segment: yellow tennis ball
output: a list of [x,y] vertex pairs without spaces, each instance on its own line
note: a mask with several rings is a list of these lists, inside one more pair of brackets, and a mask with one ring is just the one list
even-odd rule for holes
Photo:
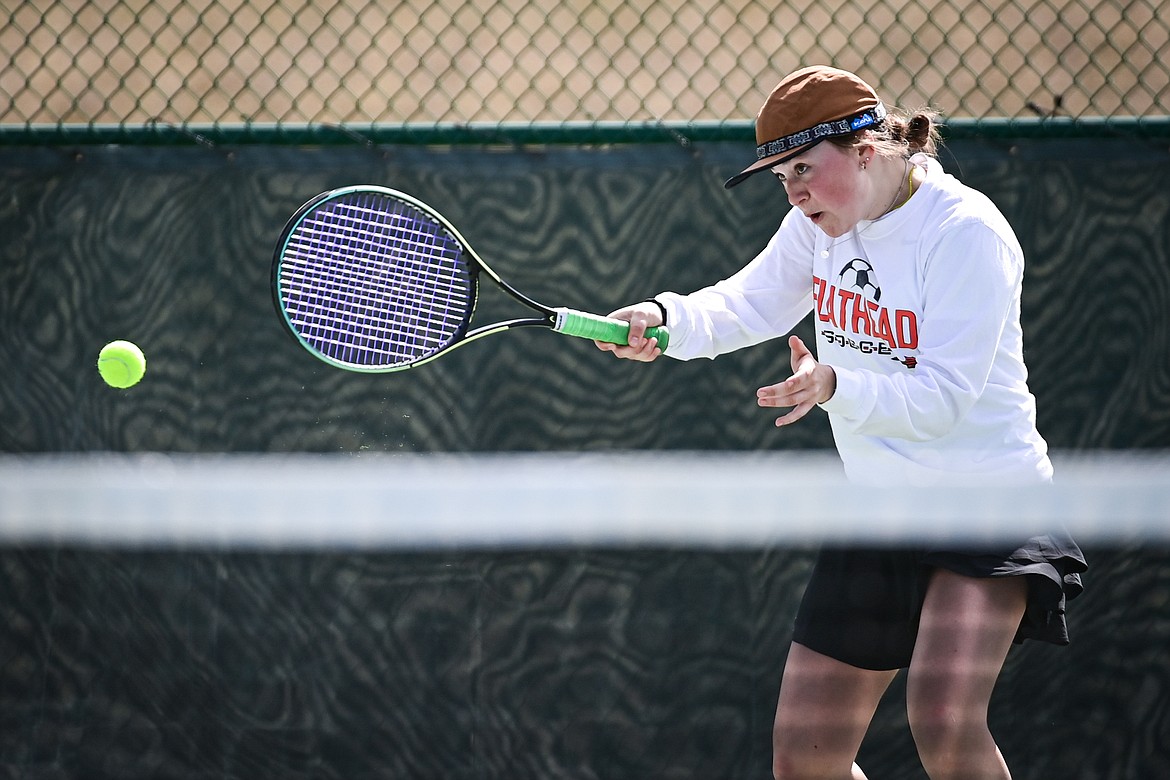
[[125,340],[116,340],[105,345],[100,352],[97,367],[100,374],[107,384],[116,388],[128,388],[138,383],[146,372],[146,359],[141,349],[133,343]]

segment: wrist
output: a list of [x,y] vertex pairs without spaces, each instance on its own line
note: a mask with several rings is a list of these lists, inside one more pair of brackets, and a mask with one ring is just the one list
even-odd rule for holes
[[831,365],[821,363],[818,368],[823,368],[826,373],[826,378],[825,383],[827,388],[827,392],[823,393],[823,397],[818,402],[819,405],[827,402],[832,399],[835,394],[837,387],[837,378],[836,373]]
[[649,303],[655,305],[659,311],[661,321],[658,325],[665,326],[668,324],[667,319],[667,312],[663,303],[654,298],[649,298],[642,301],[645,303]]

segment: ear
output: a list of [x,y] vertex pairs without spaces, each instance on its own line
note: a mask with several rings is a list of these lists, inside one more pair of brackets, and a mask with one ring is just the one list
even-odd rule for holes
[[862,170],[866,169],[873,159],[877,150],[874,145],[869,143],[862,142],[857,144],[854,148],[857,155],[859,166]]

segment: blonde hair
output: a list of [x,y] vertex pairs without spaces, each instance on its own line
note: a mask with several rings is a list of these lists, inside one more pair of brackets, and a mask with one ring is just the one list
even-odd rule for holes
[[940,133],[938,127],[938,113],[930,109],[921,108],[911,112],[891,111],[885,120],[879,127],[862,130],[828,139],[837,146],[849,148],[862,144],[872,145],[879,156],[908,157],[916,153],[922,153],[936,158],[940,141]]

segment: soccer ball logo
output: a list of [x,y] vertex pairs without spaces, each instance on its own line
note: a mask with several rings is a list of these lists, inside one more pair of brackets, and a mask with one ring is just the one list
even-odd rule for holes
[[846,263],[838,274],[837,281],[838,289],[856,290],[867,298],[876,302],[880,301],[881,290],[876,280],[876,275],[872,266],[868,261],[860,258],[854,258]]

